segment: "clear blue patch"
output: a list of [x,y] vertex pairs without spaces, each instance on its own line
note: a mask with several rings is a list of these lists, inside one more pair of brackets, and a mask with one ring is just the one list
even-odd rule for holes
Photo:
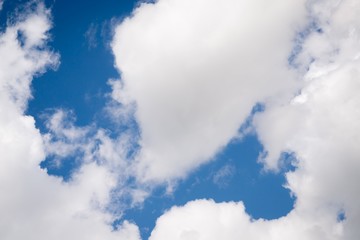
[[342,222],[346,220],[346,214],[344,210],[342,210],[338,213],[337,218],[337,222]]
[[19,43],[20,46],[23,47],[24,47],[24,46],[26,42],[26,37],[23,32],[23,31],[18,30],[17,35],[17,39]]
[[[140,228],[143,239],[148,239],[158,217],[174,205],[183,205],[192,200],[199,199],[213,199],[217,202],[238,201],[243,201],[246,208],[246,212],[254,218],[275,219],[287,214],[293,207],[295,198],[291,197],[289,190],[281,186],[285,184],[285,178],[283,173],[278,174],[266,173],[262,173],[262,166],[256,160],[259,153],[263,150],[255,135],[251,135],[242,140],[236,140],[230,143],[223,152],[218,155],[215,160],[208,164],[201,167],[190,175],[186,180],[180,183],[173,196],[166,196],[163,188],[157,189],[152,196],[145,201],[144,206],[140,209],[131,209],[125,212],[124,219],[129,219],[136,223]],[[224,166],[228,166],[232,169],[228,175],[225,174],[223,180],[225,184],[220,184],[213,179],[216,175]]]
[[80,158],[74,157],[69,157],[60,159],[56,159],[56,157],[52,156],[50,156],[45,160],[40,163],[41,168],[46,170],[49,175],[56,176],[61,178],[66,182],[70,181],[73,175],[80,167],[82,162]]

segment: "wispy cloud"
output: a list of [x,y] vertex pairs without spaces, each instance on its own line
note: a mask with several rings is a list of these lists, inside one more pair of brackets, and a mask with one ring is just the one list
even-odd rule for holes
[[99,27],[98,24],[94,23],[91,23],[88,28],[86,32],[84,33],[84,37],[86,40],[87,45],[88,49],[92,49],[97,47],[98,45],[98,31]]
[[228,164],[223,166],[219,169],[219,170],[215,172],[212,178],[213,182],[220,188],[224,188],[227,187],[232,178],[236,172],[236,167],[230,164]]

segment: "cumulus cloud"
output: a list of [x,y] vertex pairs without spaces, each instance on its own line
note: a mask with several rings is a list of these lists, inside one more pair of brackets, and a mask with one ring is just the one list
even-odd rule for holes
[[276,95],[273,101],[283,98],[296,89],[296,78],[286,64],[295,33],[304,24],[305,6],[304,1],[287,2],[283,1],[248,1],[226,0],[221,2],[213,0],[160,0],[154,4],[144,3],[135,10],[132,16],[126,19],[116,28],[112,47],[116,60],[116,65],[121,73],[123,86],[116,95],[129,96],[125,101],[134,101],[137,107],[135,116],[141,131],[141,149],[136,160],[139,180],[161,182],[183,177],[194,168],[208,161],[237,134],[239,128],[257,102],[264,101]]
[[360,180],[359,174],[360,166],[360,153],[358,145],[360,137],[359,111],[360,99],[359,95],[360,87],[360,45],[359,41],[360,31],[360,22],[357,16],[360,12],[360,3],[355,0],[345,0],[343,1],[309,1],[307,6],[312,27],[301,45],[301,49],[294,61],[302,81],[298,94],[288,101],[265,101],[265,111],[256,115],[253,124],[266,150],[261,159],[267,169],[277,170],[281,164],[281,152],[291,152],[296,158],[295,165],[296,169],[286,174],[287,186],[297,198],[294,209],[286,216],[275,220],[254,220],[245,213],[243,202],[216,203],[210,200],[200,200],[191,202],[182,207],[174,207],[159,218],[150,240],[175,239],[308,239],[312,240],[325,239],[338,239],[354,240],[359,238],[360,211],[359,204],[360,192],[357,184]]
[[[32,11],[16,16],[0,36],[0,143],[0,190],[1,194],[0,203],[0,238],[8,240],[27,239],[139,239],[138,229],[135,225],[125,221],[115,232],[111,227],[113,216],[105,211],[110,199],[110,194],[116,183],[116,177],[104,166],[94,161],[83,164],[78,172],[73,177],[72,181],[65,183],[59,178],[50,176],[38,166],[45,159],[46,153],[43,139],[39,131],[35,126],[34,118],[24,114],[28,101],[31,97],[30,85],[33,77],[44,72],[50,67],[56,67],[59,62],[59,56],[47,49],[48,31],[51,27],[50,12],[40,3],[32,2],[35,6]],[[73,140],[84,132],[70,127],[61,125],[60,117],[55,116],[51,123],[57,134],[65,138]],[[59,131],[61,127],[67,131]]]
[[[360,138],[360,126],[357,121],[360,116],[357,109],[360,103],[359,93],[360,65],[359,59],[360,47],[359,41],[360,23],[356,16],[360,11],[360,5],[357,1],[347,0],[340,3],[336,1],[329,1],[320,4],[316,2],[313,6],[313,10],[316,14],[318,23],[323,31],[312,33],[304,44],[303,53],[299,56],[302,60],[310,56],[313,60],[304,79],[306,83],[300,94],[289,103],[281,106],[270,106],[266,112],[258,116],[256,123],[260,138],[272,158],[265,158],[265,165],[274,166],[278,155],[282,151],[294,151],[298,159],[298,170],[288,174],[289,187],[299,196],[297,204],[299,208],[314,209],[324,206],[333,206],[338,212],[345,211],[346,215],[346,220],[344,224],[344,239],[355,239],[360,233],[356,226],[360,223],[360,210],[357,204],[360,194],[355,185],[360,179],[357,173],[360,169],[360,152],[357,144]],[[279,138],[278,132],[282,133]]]
[[174,207],[158,219],[155,227],[149,239],[152,240],[163,240],[167,239],[182,240],[187,240],[206,239],[210,240],[223,239],[236,240],[234,239],[279,240],[292,239],[296,240],[305,239],[327,239],[331,240],[340,239],[342,231],[342,226],[334,219],[329,219],[327,213],[320,215],[294,211],[284,218],[270,221],[262,220],[253,220],[250,216],[246,214],[244,205],[240,202],[216,203],[211,200],[198,200],[187,203],[184,207]]

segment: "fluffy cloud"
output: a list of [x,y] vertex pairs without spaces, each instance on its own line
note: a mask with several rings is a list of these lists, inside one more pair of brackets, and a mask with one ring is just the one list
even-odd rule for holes
[[288,187],[297,198],[294,209],[285,217],[269,221],[252,219],[246,214],[242,203],[215,203],[209,199],[191,202],[182,207],[174,207],[158,219],[156,227],[151,236],[150,240],[177,239],[307,239],[313,240],[324,239],[337,239],[355,240],[359,237],[360,211],[359,205],[360,193],[357,184],[360,180],[359,174],[360,166],[360,151],[358,145],[360,138],[359,111],[360,99],[359,95],[360,87],[360,24],[358,16],[360,9],[360,3],[355,0],[345,0],[343,1],[312,1],[308,3],[309,15],[315,25],[301,46],[302,50],[295,60],[300,75],[304,69],[308,69],[303,76],[303,82],[299,94],[293,97],[290,101],[266,102],[266,110],[255,117],[254,125],[266,150],[262,160],[266,168],[276,170],[281,166],[281,152],[292,152],[296,155],[295,170],[286,174]]
[[198,200],[188,203],[182,207],[174,207],[158,219],[156,226],[149,239],[152,240],[163,240],[167,239],[182,240],[200,240],[205,239],[209,240],[224,239],[234,240],[237,239],[281,240],[290,239],[298,240],[303,239],[326,239],[331,240],[340,239],[342,231],[341,225],[334,219],[329,219],[327,213],[318,215],[294,211],[284,218],[270,221],[262,220],[254,220],[246,214],[244,205],[240,202],[216,203],[211,200]]
[[184,176],[197,166],[208,161],[237,134],[238,129],[255,104],[276,95],[280,99],[296,88],[295,77],[287,65],[287,60],[293,46],[292,41],[296,31],[302,26],[305,12],[304,1],[289,2],[276,0],[271,2],[261,0],[251,1],[226,0],[221,2],[214,0],[161,0],[153,4],[142,4],[134,11],[133,16],[127,19],[115,29],[115,35],[112,46],[116,61],[116,65],[121,73],[123,84],[123,88],[115,95],[123,97],[124,102],[135,101],[137,108],[135,115],[141,130],[141,148],[137,160],[137,168],[139,180],[161,182]]
[[[308,72],[304,77],[305,85],[300,94],[288,104],[280,106],[270,106],[266,112],[258,116],[256,123],[260,137],[272,158],[265,159],[266,164],[273,166],[280,151],[294,151],[298,158],[298,170],[288,174],[289,188],[298,195],[297,208],[316,209],[322,206],[331,206],[339,211],[346,211],[346,220],[344,224],[344,239],[356,239],[360,233],[357,227],[360,223],[360,209],[357,203],[360,197],[360,192],[355,184],[360,181],[358,173],[360,169],[360,152],[357,144],[360,138],[360,126],[357,120],[360,116],[358,109],[360,102],[360,62],[359,58],[360,48],[359,40],[360,32],[360,24],[357,15],[360,11],[360,5],[357,1],[347,0],[340,3],[336,1],[330,1],[320,4],[316,3],[313,8],[318,17],[318,21],[323,33],[313,32],[305,43],[303,53],[299,56],[302,61],[309,56],[314,59]],[[277,132],[281,132],[280,138]]]
[[[1,194],[0,203],[0,238],[5,240],[30,239],[139,239],[139,234],[136,226],[126,221],[119,226],[119,230],[114,231],[111,225],[113,217],[104,210],[110,201],[110,194],[116,183],[116,177],[104,166],[93,161],[82,165],[78,173],[74,175],[72,181],[65,183],[60,178],[52,177],[39,167],[40,162],[44,160],[46,155],[42,137],[35,125],[33,117],[24,115],[27,103],[31,96],[30,86],[33,76],[44,72],[48,67],[57,67],[59,57],[46,48],[46,43],[48,36],[48,31],[51,26],[49,11],[41,4],[37,4],[33,12],[14,17],[13,21],[0,36],[0,157],[0,190]],[[81,132],[64,128],[68,131],[58,131],[57,134],[74,140]],[[55,119],[51,124],[60,128],[59,121]]]

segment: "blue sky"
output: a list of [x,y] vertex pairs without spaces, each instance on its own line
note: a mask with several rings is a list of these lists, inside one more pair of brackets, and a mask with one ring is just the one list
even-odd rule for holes
[[101,1],[19,0],[3,0],[0,12],[0,159],[0,190],[5,196],[0,203],[0,239],[13,240],[22,239],[26,236],[30,239],[146,239],[154,240],[173,239],[304,239],[355,239],[360,233],[356,226],[360,223],[359,192],[357,187],[360,153],[357,146],[359,138],[359,84],[360,23],[357,19],[360,7],[356,0],[345,0],[340,5],[335,1],[302,0],[295,3],[236,0],[163,0],[155,1],[105,0]]
[[[38,81],[34,82],[34,100],[30,102],[29,113],[35,112],[39,113],[45,109],[59,107],[73,109],[76,113],[78,124],[83,125],[89,124],[97,117],[99,109],[105,104],[105,95],[110,89],[105,80],[111,78],[115,78],[119,76],[117,70],[113,67],[114,61],[109,46],[111,39],[111,21],[119,21],[132,11],[132,9],[136,3],[135,1],[86,1],[86,3],[79,1],[72,3],[65,1],[48,1],[47,5],[52,8],[52,15],[54,22],[54,27],[50,32],[52,36],[51,47],[56,51],[61,52],[61,63],[58,70],[41,76]],[[90,26],[95,26],[94,38],[97,46],[90,46],[89,40],[86,36],[86,32],[92,27]]]

